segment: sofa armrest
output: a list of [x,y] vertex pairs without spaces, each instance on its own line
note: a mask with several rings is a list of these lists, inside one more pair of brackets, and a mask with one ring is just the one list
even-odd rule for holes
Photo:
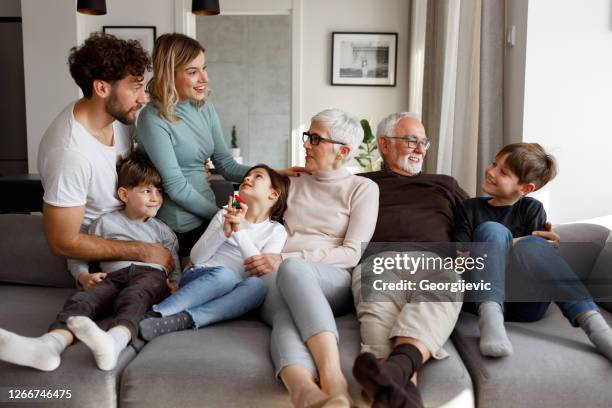
[[610,312],[612,312],[612,232],[610,232],[605,244],[596,261],[589,281],[591,282],[590,289],[597,300],[598,304]]
[[560,250],[561,254],[579,277],[583,280],[588,289],[598,304],[609,311],[612,311],[612,234],[609,229],[595,224],[577,223],[556,226],[555,230],[561,237],[561,243]]
[[0,282],[56,287],[75,288],[75,280],[68,271],[65,259],[54,255],[50,250],[44,233],[42,216],[21,214],[1,214],[0,219],[0,229],[3,235],[0,241]]

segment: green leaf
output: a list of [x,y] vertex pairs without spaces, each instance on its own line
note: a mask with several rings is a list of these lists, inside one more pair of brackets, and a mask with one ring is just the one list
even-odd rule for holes
[[363,129],[364,133],[363,143],[370,143],[374,138],[369,122],[365,119],[361,119],[360,123]]

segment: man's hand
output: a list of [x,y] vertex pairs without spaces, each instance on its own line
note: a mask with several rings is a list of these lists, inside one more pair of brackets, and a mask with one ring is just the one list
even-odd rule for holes
[[84,289],[88,289],[102,282],[106,278],[107,274],[102,272],[95,273],[81,272],[78,277],[79,282]]
[[277,171],[279,174],[290,177],[295,177],[300,175],[300,173],[304,173],[311,174],[310,170],[309,172],[305,167],[298,166],[294,166],[289,168],[278,170]]
[[278,268],[282,261],[281,255],[276,253],[263,253],[247,258],[244,262],[245,267],[245,271],[250,274],[256,276],[261,276],[268,273],[275,272],[279,269]]
[[559,246],[560,238],[560,236],[556,234],[556,233],[552,231],[552,223],[548,220],[545,225],[546,231],[533,231],[532,235],[541,237],[547,240],[551,246],[555,247],[555,248]]
[[157,264],[163,266],[169,275],[175,268],[174,260],[171,252],[167,249],[160,243],[152,244],[144,243],[140,243],[143,247],[143,255],[141,261],[147,263],[152,263]]

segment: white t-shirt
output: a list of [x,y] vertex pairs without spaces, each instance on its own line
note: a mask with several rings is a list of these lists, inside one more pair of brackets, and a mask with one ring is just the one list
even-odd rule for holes
[[85,206],[83,225],[86,226],[103,214],[120,209],[123,205],[116,196],[117,181],[116,164],[119,158],[127,155],[130,151],[133,127],[124,125],[117,121],[113,122],[114,146],[106,146],[87,131],[85,127],[75,120],[73,112],[75,103],[71,103],[58,116],[48,128],[41,141],[38,154],[38,170],[41,176],[44,192],[43,199],[45,203],[59,207],[68,207]]

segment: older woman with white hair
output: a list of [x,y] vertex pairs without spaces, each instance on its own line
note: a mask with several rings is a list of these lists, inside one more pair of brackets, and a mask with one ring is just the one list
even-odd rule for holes
[[374,231],[378,212],[379,191],[375,183],[365,178],[351,174],[345,166],[355,154],[363,138],[363,131],[358,120],[338,109],[327,109],[314,116],[308,131],[302,134],[306,155],[306,169],[310,174],[302,173],[300,177],[292,178],[288,195],[288,207],[284,218],[289,237],[282,254],[261,254],[247,259],[245,263],[247,272],[264,277],[269,290],[261,312],[263,320],[272,326],[271,351],[276,375],[280,377],[288,390],[295,407],[351,406],[346,380],[341,371],[338,344],[338,332],[333,315],[347,311],[351,303],[351,269],[357,265],[362,253],[362,243],[369,241]]

